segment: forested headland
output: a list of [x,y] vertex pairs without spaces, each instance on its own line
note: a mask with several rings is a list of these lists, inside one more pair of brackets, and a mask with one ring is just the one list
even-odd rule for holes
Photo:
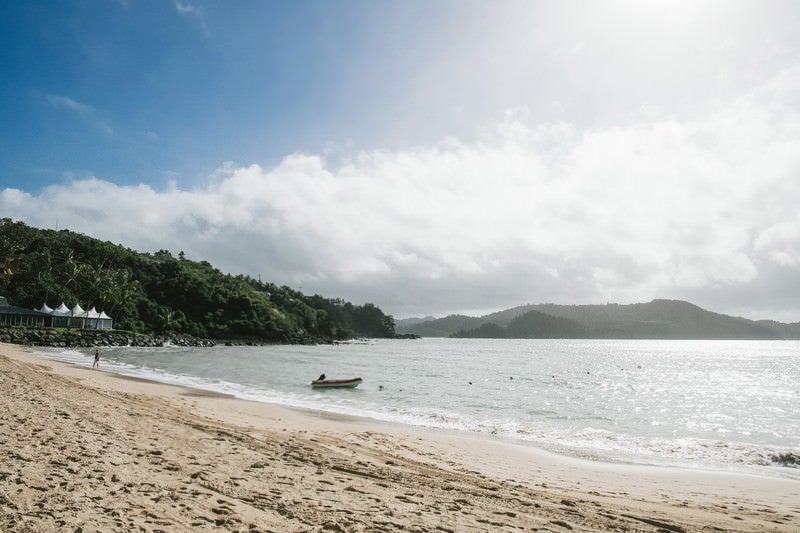
[[188,260],[181,251],[176,258],[167,249],[152,253],[143,253],[71,231],[38,229],[4,217],[0,222],[0,293],[14,305],[30,309],[39,307],[45,302],[52,308],[64,301],[69,307],[79,304],[85,309],[94,307],[112,317],[115,329],[152,334],[178,334],[217,339],[251,339],[257,342],[293,343],[324,342],[360,337],[387,338],[395,336],[394,319],[372,303],[357,304],[318,295],[308,296],[286,286],[279,286],[247,276],[223,273],[206,261]]

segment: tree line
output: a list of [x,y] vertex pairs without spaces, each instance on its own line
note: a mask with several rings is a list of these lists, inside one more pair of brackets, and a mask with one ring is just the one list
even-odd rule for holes
[[146,333],[176,333],[220,339],[251,339],[269,342],[314,342],[346,339],[356,337],[391,337],[395,335],[393,319],[371,303],[356,305],[338,298],[327,298],[319,295],[307,296],[291,288],[257,280],[249,276],[224,274],[206,261],[189,261],[181,251],[176,258],[167,249],[151,254],[143,253],[66,230],[59,231],[38,229],[4,217],[0,222],[0,291],[16,306],[38,309],[45,302],[53,308],[62,302],[103,311],[114,319],[114,328]]

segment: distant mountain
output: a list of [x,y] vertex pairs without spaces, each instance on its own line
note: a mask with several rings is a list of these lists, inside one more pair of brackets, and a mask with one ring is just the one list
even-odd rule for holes
[[786,324],[773,321],[756,321],[710,312],[688,302],[675,300],[654,300],[648,303],[592,305],[567,305],[543,304],[522,306],[480,317],[453,316],[418,323],[407,329],[397,328],[401,332],[418,334],[422,336],[443,336],[494,338],[592,338],[645,339],[800,339],[800,323]]
[[395,330],[399,333],[409,333],[418,335],[424,337],[447,337],[456,332],[470,330],[478,327],[485,322],[482,318],[471,317],[462,315],[451,315],[443,318],[424,321],[411,326],[406,326],[398,327],[398,323],[395,321]]
[[451,335],[451,337],[458,338],[508,338],[508,336],[505,328],[494,323],[489,322],[481,325],[476,328],[465,331],[463,330]]
[[395,321],[395,328],[398,333],[413,333],[425,337],[447,337],[461,331],[465,332],[479,327],[484,324],[491,323],[505,327],[513,319],[524,314],[534,307],[529,305],[494,313],[480,317],[473,317],[462,315],[450,315],[438,319],[433,317],[404,319]]
[[535,310],[532,310],[511,320],[505,328],[493,322],[484,323],[477,328],[466,331],[460,331],[450,336],[460,338],[585,338],[589,336],[589,330],[577,321],[545,314]]
[[773,331],[781,338],[786,339],[800,339],[800,323],[791,323],[787,324],[768,320],[763,320],[755,322],[756,323]]
[[435,317],[432,316],[428,316],[423,318],[417,317],[402,319],[395,319],[395,326],[401,325],[404,327],[411,327],[421,323],[435,320]]
[[546,314],[535,310],[531,310],[523,315],[513,319],[506,328],[506,332],[509,338],[587,338],[590,334],[589,329],[577,321],[570,319]]

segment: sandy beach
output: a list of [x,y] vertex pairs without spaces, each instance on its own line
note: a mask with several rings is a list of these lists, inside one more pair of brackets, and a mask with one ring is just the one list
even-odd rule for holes
[[800,531],[800,485],[798,481],[713,472],[607,464],[566,458],[528,447],[495,440],[290,409],[119,376],[100,370],[45,360],[19,346],[0,344],[0,381],[3,393],[0,419],[0,530],[5,531],[393,531],[662,531]]

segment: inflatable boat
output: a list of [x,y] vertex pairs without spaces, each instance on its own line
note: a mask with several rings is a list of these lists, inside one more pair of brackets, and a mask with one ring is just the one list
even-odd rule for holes
[[311,382],[312,388],[353,388],[358,386],[363,381],[361,377],[355,377],[357,378],[343,379],[332,379],[316,380]]

